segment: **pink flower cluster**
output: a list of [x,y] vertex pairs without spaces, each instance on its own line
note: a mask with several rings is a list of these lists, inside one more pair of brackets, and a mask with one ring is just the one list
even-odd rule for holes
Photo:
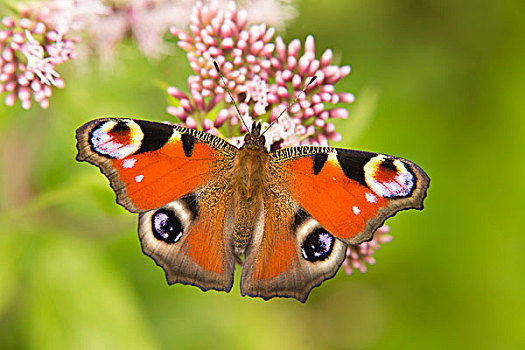
[[353,272],[353,269],[356,269],[362,273],[366,273],[367,269],[366,264],[373,265],[375,264],[375,260],[373,256],[374,252],[379,248],[381,244],[391,242],[393,238],[389,233],[390,227],[385,225],[377,229],[372,240],[367,242],[364,242],[356,246],[347,246],[346,258],[343,264],[343,268],[346,274],[350,276]]
[[[328,140],[340,141],[341,137],[330,120],[336,118],[347,118],[347,109],[336,105],[351,103],[354,99],[353,94],[335,91],[334,84],[350,72],[350,66],[336,66],[331,64],[333,53],[327,49],[320,58],[316,58],[314,36],[307,36],[303,50],[300,40],[296,39],[286,45],[281,37],[274,38],[275,29],[262,24],[247,25],[247,12],[238,9],[234,2],[229,2],[227,11],[220,9],[216,1],[207,6],[199,2],[193,9],[190,20],[189,32],[176,28],[171,28],[171,33],[178,38],[178,45],[187,52],[187,57],[195,74],[188,78],[189,95],[174,87],[168,87],[168,93],[178,101],[178,105],[168,107],[168,112],[178,118],[189,127],[200,127],[209,132],[218,133],[219,129],[231,138],[246,132],[213,65],[213,61],[218,62],[229,89],[239,104],[239,108],[249,126],[251,117],[271,122],[286,109],[289,102],[297,98],[295,102],[266,134],[269,147],[278,148],[294,144],[328,145]],[[303,94],[304,86],[314,75],[318,78]]]
[[23,9],[18,20],[6,16],[2,18],[0,28],[0,93],[6,93],[5,104],[12,107],[19,98],[24,109],[29,109],[32,104],[32,97],[43,108],[47,108],[52,94],[51,86],[63,89],[64,83],[55,67],[75,57],[75,46],[73,41],[66,39],[63,34],[53,28],[40,19],[39,15]]
[[[166,111],[176,117],[188,127],[202,129],[207,132],[215,134],[221,133],[239,146],[244,142],[240,136],[247,131],[236,110],[214,65],[214,60],[220,67],[226,84],[237,103],[246,125],[250,126],[253,118],[262,119],[267,126],[286,110],[265,134],[268,148],[276,149],[292,145],[328,145],[328,140],[339,141],[341,136],[329,120],[348,117],[348,112],[342,105],[354,102],[354,95],[344,92],[336,92],[334,84],[350,73],[350,66],[332,66],[333,52],[327,49],[320,57],[316,59],[314,37],[308,35],[303,46],[297,38],[286,45],[281,37],[274,38],[275,30],[263,24],[248,25],[248,17],[246,11],[238,9],[234,2],[229,2],[226,10],[220,10],[218,1],[213,1],[208,5],[198,2],[191,12],[189,32],[173,27],[170,31],[178,40],[178,46],[187,52],[187,58],[195,74],[188,78],[189,95],[172,85],[166,90],[176,101],[175,105],[169,106]],[[373,254],[381,244],[391,241],[388,225],[377,230],[371,241],[347,248],[347,257],[342,265],[348,275],[355,269],[366,273],[366,264],[375,264]],[[313,76],[317,76],[315,82],[304,90]],[[286,107],[296,99],[287,111]]]

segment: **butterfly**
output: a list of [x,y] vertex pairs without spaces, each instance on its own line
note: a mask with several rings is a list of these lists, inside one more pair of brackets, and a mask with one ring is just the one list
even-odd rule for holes
[[138,231],[143,252],[164,269],[169,284],[178,283],[194,285],[205,291],[211,289],[229,292],[232,288],[236,261],[242,265],[241,292],[243,296],[260,297],[267,300],[274,297],[292,297],[304,302],[313,288],[334,276],[345,258],[347,245],[356,245],[371,239],[376,229],[399,211],[412,208],[421,210],[430,179],[419,166],[405,159],[382,154],[328,147],[303,146],[267,151],[260,123],[254,122],[250,131],[245,135],[243,147],[238,148],[220,137],[185,127],[128,118],[100,118],[81,126],[76,132],[78,161],[86,161],[100,168],[116,194],[118,203],[132,213],[138,213]]

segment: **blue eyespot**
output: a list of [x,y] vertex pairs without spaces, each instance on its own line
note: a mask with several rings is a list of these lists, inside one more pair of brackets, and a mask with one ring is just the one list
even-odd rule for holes
[[181,222],[174,212],[170,210],[164,209],[158,209],[154,214],[152,218],[152,230],[155,238],[159,240],[170,244],[175,243],[180,240],[182,236],[184,228]]
[[329,257],[332,251],[336,239],[323,228],[318,228],[310,233],[306,238],[301,245],[302,254],[305,259],[311,262],[315,262],[324,260]]

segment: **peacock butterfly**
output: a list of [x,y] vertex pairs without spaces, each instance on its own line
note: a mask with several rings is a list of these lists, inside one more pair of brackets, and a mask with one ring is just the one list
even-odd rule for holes
[[421,210],[430,179],[421,168],[408,160],[383,154],[327,147],[306,146],[285,148],[270,152],[264,147],[265,139],[261,132],[261,124],[254,122],[243,146],[238,148],[217,136],[184,127],[127,118],[104,118],[90,121],[76,131],[78,155],[76,159],[94,164],[107,176],[120,204],[130,212],[139,214],[138,230],[143,251],[164,269],[168,283],[192,284],[205,291],[211,289],[229,292],[232,288],[235,264],[244,256],[241,284],[241,294],[266,299],[274,297],[292,297],[304,302],[312,288],[333,277],[344,260],[347,245],[355,245],[371,239],[376,229],[399,211],[412,208]]

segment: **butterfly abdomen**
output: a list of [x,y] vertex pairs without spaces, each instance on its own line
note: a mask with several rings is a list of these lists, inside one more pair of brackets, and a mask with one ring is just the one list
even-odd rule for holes
[[259,226],[262,219],[263,208],[262,199],[249,198],[243,197],[238,197],[233,199],[238,203],[231,208],[242,208],[241,210],[237,210],[234,214],[235,220],[233,238],[233,242],[235,253],[239,256],[243,254],[246,248],[250,243],[256,227]]

